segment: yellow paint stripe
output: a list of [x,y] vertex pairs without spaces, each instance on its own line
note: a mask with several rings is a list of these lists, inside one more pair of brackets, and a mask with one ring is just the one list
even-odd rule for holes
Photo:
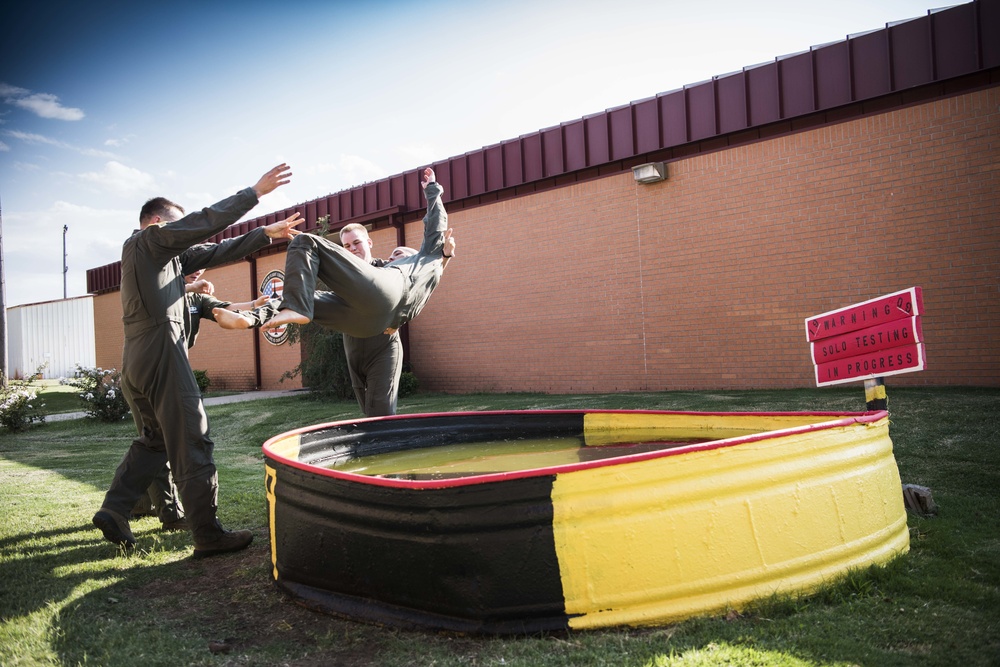
[[266,499],[268,506],[272,570],[273,578],[278,580],[277,559],[277,543],[275,533],[275,510],[276,504],[275,489],[277,482],[276,473],[275,469],[265,464],[265,487]]
[[587,445],[600,445],[638,441],[685,439],[715,440],[755,434],[831,421],[835,418],[827,415],[789,414],[784,415],[708,414],[704,413],[688,414],[603,413],[595,412],[584,414],[584,436]]

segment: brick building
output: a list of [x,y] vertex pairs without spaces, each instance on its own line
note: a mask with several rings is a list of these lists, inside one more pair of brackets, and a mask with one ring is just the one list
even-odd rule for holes
[[[434,164],[459,244],[458,256],[422,315],[408,326],[408,358],[423,388],[449,392],[600,392],[677,389],[812,387],[813,371],[802,321],[812,315],[916,285],[924,289],[927,370],[892,378],[892,385],[1000,385],[1000,252],[1000,0],[978,0],[558,125]],[[333,230],[353,221],[370,225],[377,255],[400,243],[418,243],[423,205],[415,169],[234,226],[234,235],[300,211],[314,230],[318,218],[329,215]],[[208,371],[217,389],[297,387],[278,378],[299,362],[299,346],[268,344],[258,333],[221,331],[204,325],[191,365]],[[93,294],[98,366],[120,365],[122,336],[117,263],[88,271],[88,289]],[[210,272],[219,293],[234,300],[251,299],[267,271],[283,267],[281,248]],[[667,180],[644,185],[633,178],[632,166],[661,162],[666,166]]]

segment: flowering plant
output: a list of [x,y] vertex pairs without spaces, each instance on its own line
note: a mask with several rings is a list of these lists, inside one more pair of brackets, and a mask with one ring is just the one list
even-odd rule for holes
[[88,416],[108,422],[120,421],[131,412],[121,389],[121,374],[115,369],[108,369],[85,367],[77,364],[76,377],[63,381],[80,390],[80,397],[84,404]]
[[[41,410],[45,404],[38,399],[38,393],[36,389],[29,386],[29,380],[11,380],[6,387],[0,388],[0,426],[10,431],[20,431],[34,422],[43,422],[45,417]],[[41,373],[44,368],[44,364],[37,369],[35,376]]]

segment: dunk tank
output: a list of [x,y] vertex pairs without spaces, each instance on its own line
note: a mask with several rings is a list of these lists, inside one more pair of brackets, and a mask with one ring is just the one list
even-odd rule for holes
[[[543,410],[422,414],[347,421],[310,426],[273,437],[264,444],[272,575],[277,585],[302,604],[321,611],[388,626],[490,634],[514,634],[627,625],[655,625],[743,606],[754,599],[777,594],[804,594],[851,570],[887,561],[909,549],[906,513],[890,436],[881,375],[923,368],[923,351],[919,336],[919,288],[912,289],[805,320],[820,384],[865,380],[869,409],[864,412],[730,413],[594,410]],[[855,332],[888,325],[886,338],[905,337],[905,344],[857,353],[847,342],[853,312]],[[865,370],[890,362],[885,373]],[[897,315],[898,300],[910,316]]]

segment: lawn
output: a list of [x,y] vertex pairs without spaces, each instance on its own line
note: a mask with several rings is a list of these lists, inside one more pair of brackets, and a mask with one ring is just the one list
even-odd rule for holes
[[[622,628],[554,635],[494,638],[386,629],[312,612],[287,599],[270,581],[261,446],[266,437],[304,425],[358,416],[353,402],[323,402],[305,395],[209,407],[220,480],[220,517],[227,527],[254,529],[255,543],[243,553],[201,561],[192,560],[189,534],[160,532],[155,518],[132,522],[141,547],[137,553],[122,557],[89,522],[135,429],[130,420],[108,426],[88,419],[45,423],[18,434],[0,433],[0,501],[5,517],[0,527],[0,665],[439,665],[622,665],[639,667],[671,665],[1000,665],[1000,389],[895,389],[889,385],[891,432],[902,481],[930,487],[940,510],[935,517],[909,516],[911,552],[884,567],[853,574],[806,599],[766,599],[746,610],[654,628]],[[418,394],[400,401],[400,412],[564,408],[610,408],[722,411],[863,410],[865,397],[860,386],[817,390],[685,392],[562,396],[526,394],[453,396]]]

